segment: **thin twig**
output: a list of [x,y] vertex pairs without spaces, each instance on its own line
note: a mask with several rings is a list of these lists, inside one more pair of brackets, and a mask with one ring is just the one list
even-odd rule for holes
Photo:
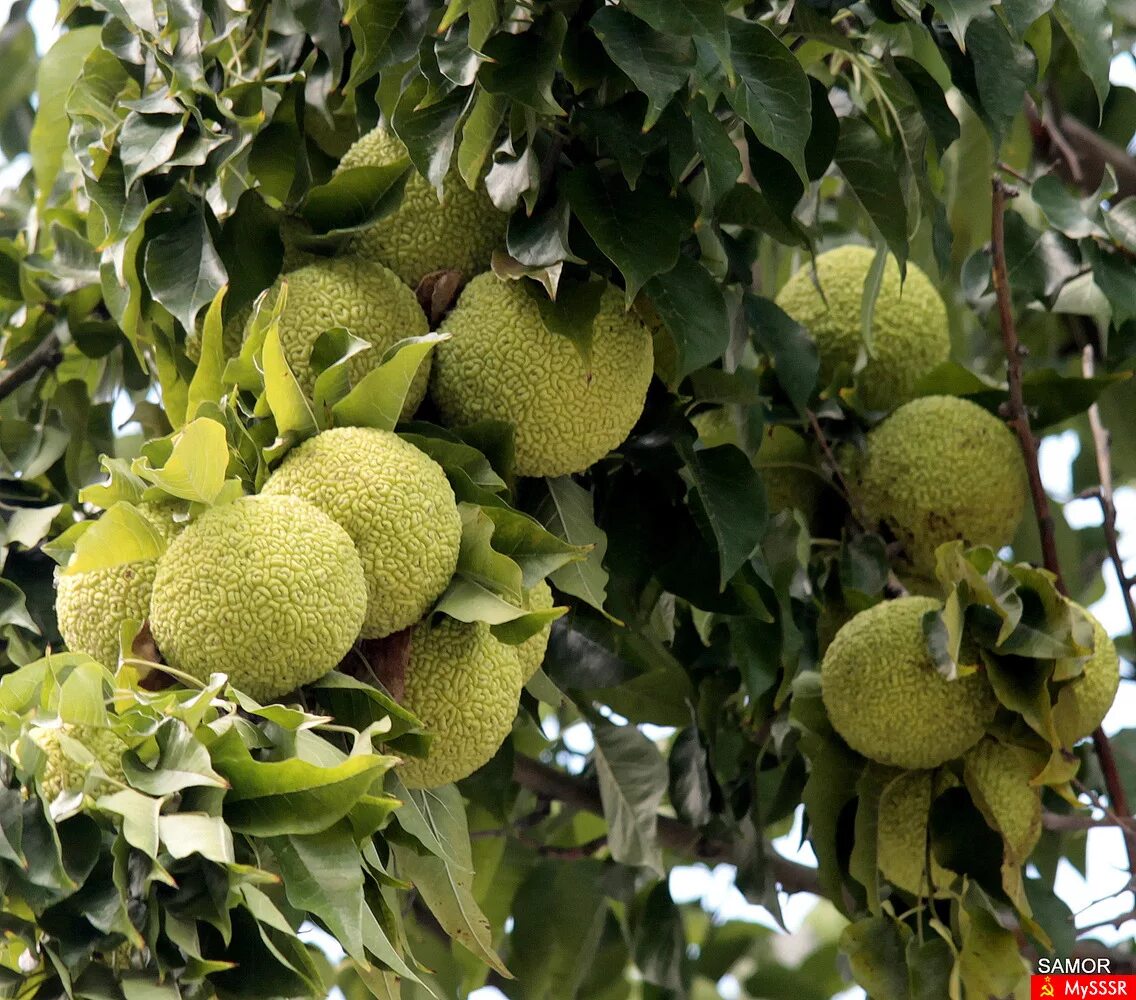
[[[514,766],[514,780],[521,786],[539,795],[555,799],[569,806],[602,816],[604,811],[598,786],[586,779],[570,775],[533,759],[518,754]],[[657,823],[658,842],[663,847],[707,862],[735,860],[732,846],[724,841],[711,840],[694,828],[672,817],[659,816]],[[799,892],[820,893],[817,871],[810,867],[793,862],[770,850],[767,856],[770,869],[783,890],[790,893]]]
[[1001,171],[1013,177],[1020,182],[1028,184],[1032,183],[1028,177],[1002,160],[997,163],[997,168]]
[[1019,340],[1014,320],[1005,249],[1004,220],[1007,201],[1018,193],[1004,183],[999,176],[994,175],[992,182],[992,273],[1006,358],[1009,398],[1004,415],[1008,424],[1017,434],[1025,461],[1033,504],[1040,535],[1045,568],[1055,575],[1057,589],[1065,596],[1068,592],[1060,568],[1056,545],[1054,521],[1040,473],[1037,442],[1030,425],[1029,413],[1025,405],[1022,375],[1022,358],[1026,352]]
[[61,363],[63,357],[60,339],[56,333],[52,331],[23,360],[12,368],[8,372],[0,381],[0,402],[42,371],[53,369]]
[[[1094,402],[1089,408],[1088,414],[1098,473],[1099,487],[1096,494],[1102,508],[1103,526],[1108,552],[1121,590],[1132,632],[1136,635],[1136,602],[1133,597],[1133,587],[1136,581],[1127,576],[1119,549],[1119,536],[1116,523],[1117,513],[1115,505],[1111,464],[1111,435],[1101,419],[1098,405]],[[1095,353],[1092,344],[1086,344],[1082,352],[1082,371],[1085,378],[1093,378],[1095,371]]]
[[[1053,518],[1040,472],[1037,443],[1033,433],[1025,404],[1022,377],[1022,358],[1025,352],[1019,341],[1014,320],[1005,248],[1004,221],[1007,201],[1017,195],[996,173],[992,178],[992,273],[1006,358],[1009,395],[1006,418],[1017,434],[1026,464],[1035,514],[1039,530],[1045,567],[1054,575],[1056,587],[1062,595],[1068,595],[1057,551]],[[1092,735],[1095,751],[1099,761],[1113,812],[1127,819],[1132,816],[1110,742],[1099,726]],[[1136,834],[1123,825],[1130,884],[1136,877]]]

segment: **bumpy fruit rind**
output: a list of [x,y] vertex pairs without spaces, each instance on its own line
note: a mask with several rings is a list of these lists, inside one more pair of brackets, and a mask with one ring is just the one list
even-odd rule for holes
[[98,780],[87,790],[95,797],[112,792],[117,788],[116,782],[124,781],[121,759],[128,747],[116,733],[108,729],[82,725],[66,725],[62,728],[36,728],[31,731],[31,738],[44,753],[46,760],[38,780],[39,792],[44,799],[51,801],[64,792],[74,793],[83,790],[90,767],[67,755],[61,743],[61,734],[79,743],[91,753],[109,780]]
[[961,539],[969,546],[986,545],[996,550],[1011,542],[1020,523],[1027,497],[1026,472],[1017,440],[1001,421],[972,402],[954,397],[934,396],[917,399],[901,407],[869,433],[865,457],[860,468],[857,491],[864,514],[874,522],[882,522],[902,545],[905,557],[916,574],[933,575],[936,547],[946,542]]
[[447,586],[457,565],[461,535],[461,521],[453,492],[441,467],[416,447],[393,433],[370,428],[348,427],[324,431],[293,449],[263,487],[264,495],[290,494],[314,504],[346,530],[357,548],[367,581],[368,603],[362,631],[364,638],[383,637],[416,623]]
[[[333,327],[344,327],[353,335],[370,343],[373,348],[359,352],[347,363],[350,380],[354,384],[382,363],[384,352],[402,339],[427,334],[429,325],[413,291],[390,270],[377,263],[350,256],[319,260],[283,275],[271,289],[262,309],[270,307],[282,282],[288,285],[287,299],[279,321],[279,339],[286,359],[304,392],[310,395],[316,378],[310,366],[312,349],[321,335]],[[425,394],[429,370],[429,359],[421,366],[409,390],[403,412],[407,416],[415,410]]]
[[511,422],[515,430],[515,470],[522,476],[555,476],[583,471],[621,443],[628,435],[642,411],[652,372],[652,343],[646,327],[624,309],[622,295],[613,287],[606,288],[594,324],[589,364],[568,337],[550,332],[544,325],[537,300],[518,282],[506,281],[488,273],[470,281],[442,328],[454,336],[437,347],[431,393],[448,425],[463,425],[486,419]]
[[[873,410],[889,410],[911,398],[919,379],[949,358],[950,348],[949,326],[944,303],[925,272],[909,261],[906,279],[902,284],[896,260],[889,255],[873,310],[871,356],[857,376],[858,393],[866,408]],[[840,367],[851,369],[863,344],[861,316],[863,289],[876,252],[864,246],[846,245],[821,254],[816,261],[816,275],[824,296],[818,292],[809,264],[796,271],[775,298],[782,309],[809,330],[817,344],[823,382],[830,381]]]
[[1023,747],[1003,743],[991,737],[986,737],[964,755],[964,774],[972,799],[990,826],[1002,835],[1009,858],[1018,864],[1023,864],[1039,840],[1042,829],[1042,810],[1039,790],[1029,784],[1044,768],[1047,759]]
[[[519,658],[522,682],[527,682],[539,669],[544,659],[551,633],[551,622],[528,639],[514,647]],[[524,607],[530,611],[545,611],[554,608],[554,600],[552,592],[547,582],[542,580],[525,593]]]
[[258,700],[278,697],[318,678],[336,666],[359,635],[368,598],[362,565],[348,534],[319,508],[293,496],[245,497],[205,512],[176,538],[158,564],[151,607],[151,629],[168,663],[204,681],[214,672],[226,673],[234,686]]
[[[113,669],[119,661],[121,625],[128,620],[141,623],[149,617],[151,596],[157,560],[131,562],[74,574],[61,574],[57,577],[56,614],[60,633],[70,651],[84,653]],[[136,508],[168,543],[180,529],[160,504],[140,503]]]
[[938,672],[926,645],[922,623],[925,613],[941,609],[940,601],[921,597],[906,597],[876,605],[858,614],[840,628],[825,653],[821,669],[823,700],[834,728],[854,750],[879,763],[910,769],[930,769],[958,756],[977,743],[994,717],[998,703],[982,670],[950,681]]
[[956,875],[938,863],[929,845],[928,832],[930,810],[935,794],[944,791],[944,780],[931,771],[918,770],[900,774],[885,787],[879,799],[877,834],[877,856],[879,870],[890,883],[913,895],[924,896],[934,895],[945,896]]
[[433,624],[423,622],[413,631],[402,704],[422,720],[427,730],[435,735],[427,759],[410,758],[398,772],[409,788],[430,788],[466,778],[490,760],[510,733],[521,689],[520,663],[515,648],[494,640],[486,622],[464,623],[443,617]]
[[[503,245],[509,216],[495,209],[482,182],[472,192],[453,169],[444,180],[442,202],[429,182],[412,168],[407,179],[400,203],[394,211],[351,237],[347,250],[388,267],[413,288],[425,275],[438,270],[458,270],[468,279],[488,268],[493,250]],[[358,140],[344,156],[337,170],[366,166],[382,166],[407,157],[404,144],[381,125]]]

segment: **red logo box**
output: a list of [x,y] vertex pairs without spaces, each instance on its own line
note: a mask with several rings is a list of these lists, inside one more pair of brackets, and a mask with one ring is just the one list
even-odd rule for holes
[[1094,998],[1125,998],[1129,1000],[1136,1000],[1136,975],[1080,975],[1036,974],[1031,977],[1031,1000],[1090,1000]]

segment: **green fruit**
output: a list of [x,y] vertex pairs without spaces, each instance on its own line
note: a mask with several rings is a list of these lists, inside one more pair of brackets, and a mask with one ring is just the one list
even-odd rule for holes
[[948,895],[947,888],[956,876],[935,860],[928,838],[929,816],[933,798],[954,783],[949,777],[936,779],[935,773],[926,769],[902,773],[886,786],[879,799],[877,834],[877,854],[879,870],[892,885],[916,896],[929,896],[933,882],[936,898]]
[[[533,636],[514,647],[519,658],[522,682],[526,682],[535,674],[542,664],[547,648],[551,632],[551,622]],[[554,608],[554,600],[551,589],[546,581],[542,580],[525,593],[524,607],[530,611],[544,611]]]
[[348,534],[320,509],[298,498],[289,496],[245,497],[205,512],[176,538],[158,563],[151,606],[151,632],[169,663],[205,682],[214,671],[227,674],[233,686],[259,700],[278,697],[322,676],[337,665],[359,635],[368,599],[362,565]]
[[941,609],[941,603],[931,598],[906,597],[876,605],[854,616],[838,632],[826,651],[821,668],[823,700],[833,727],[854,750],[877,762],[909,769],[932,768],[962,754],[982,737],[998,705],[984,672],[972,673],[952,681],[939,674],[928,650],[922,624],[924,614]]
[[431,788],[467,777],[491,759],[510,732],[522,686],[517,650],[494,639],[486,622],[466,624],[442,617],[436,624],[423,623],[413,631],[402,704],[420,719],[434,736],[427,759],[409,759],[398,773],[409,788]]
[[1027,497],[1026,473],[1017,440],[1001,421],[972,402],[954,397],[933,396],[907,403],[870,432],[857,488],[862,509],[871,522],[883,522],[902,545],[906,559],[917,574],[933,576],[937,546],[961,538],[968,546],[987,545],[996,550],[1011,542],[1020,523]]
[[[254,308],[249,304],[238,310],[223,326],[222,339],[222,348],[225,359],[230,359],[239,355],[243,342],[245,330]],[[202,344],[202,333],[199,328],[188,333],[185,344],[185,352],[188,358],[196,364],[200,364]]]
[[[322,334],[333,327],[344,327],[353,335],[370,343],[372,348],[355,355],[347,364],[350,379],[354,384],[382,363],[384,352],[400,340],[427,333],[429,325],[413,291],[391,271],[377,263],[353,257],[322,259],[281,276],[270,291],[262,308],[270,308],[282,283],[288,284],[287,300],[279,320],[279,338],[286,360],[306,394],[311,395],[315,377],[309,366],[313,346]],[[423,398],[428,378],[428,363],[423,363],[408,393],[404,413],[410,415]]]
[[[889,410],[911,398],[918,380],[949,358],[950,347],[949,327],[944,303],[925,273],[909,261],[902,286],[897,262],[888,256],[872,317],[870,360],[856,376],[859,395],[866,409]],[[861,320],[863,289],[876,253],[868,247],[848,245],[821,254],[816,260],[816,276],[824,296],[817,289],[810,266],[801,267],[777,294],[776,303],[790,316],[809,330],[818,347],[822,384],[831,380],[840,368],[852,368],[863,345]]]
[[[60,633],[70,651],[85,653],[111,669],[119,663],[121,629],[125,621],[143,622],[149,618],[151,594],[158,560],[142,560],[71,574],[57,575],[56,614]],[[181,528],[171,520],[168,510],[159,504],[141,503],[135,507],[168,543]]]
[[264,485],[263,495],[290,494],[314,504],[347,531],[359,553],[367,582],[368,602],[362,633],[365,638],[383,637],[418,622],[448,584],[456,567],[461,535],[461,521],[451,487],[441,467],[420,450],[391,432],[368,428],[348,427],[324,431],[293,449]]
[[[433,186],[411,167],[398,208],[355,235],[348,244],[348,251],[392,269],[408,286],[415,287],[426,274],[440,270],[458,270],[468,279],[488,268],[493,250],[503,245],[508,216],[496,210],[481,181],[472,192],[455,170],[451,170],[443,182],[444,199],[440,202]],[[359,139],[346,153],[336,171],[365,166],[382,166],[407,157],[407,151],[401,140],[380,126]]]
[[1093,626],[1093,653],[1083,666],[1083,673],[1059,687],[1053,713],[1057,731],[1063,745],[1069,748],[1080,739],[1089,735],[1100,725],[1110,709],[1118,691],[1120,678],[1119,658],[1115,645],[1099,621],[1084,609],[1076,606],[1090,618]]
[[1039,790],[1028,783],[1045,767],[1046,759],[1025,748],[1002,743],[987,736],[964,755],[964,776],[972,799],[990,826],[1002,835],[1009,856],[1016,864],[1023,864],[1039,840],[1042,829],[1042,810]]
[[[99,779],[85,790],[94,797],[113,792],[124,779],[121,758],[128,748],[125,742],[111,730],[92,726],[67,724],[61,728],[35,728],[29,735],[47,758],[38,780],[40,796],[50,802],[64,792],[76,793],[84,790],[88,774],[96,762],[109,780]],[[88,762],[74,758],[63,744],[62,735],[74,741],[87,750],[94,760]]]
[[436,348],[432,395],[448,424],[463,425],[483,420],[509,421],[515,428],[515,470],[522,476],[554,476],[583,471],[624,441],[641,413],[652,374],[652,339],[643,324],[624,310],[622,293],[610,285],[604,292],[594,324],[589,363],[585,362],[570,338],[550,332],[544,325],[537,298],[518,283],[487,274],[471,280],[442,328],[454,336]]
[[774,425],[766,428],[753,464],[761,473],[765,486],[768,508],[771,513],[786,509],[800,510],[808,520],[816,511],[823,483],[815,469],[808,441],[784,425]]

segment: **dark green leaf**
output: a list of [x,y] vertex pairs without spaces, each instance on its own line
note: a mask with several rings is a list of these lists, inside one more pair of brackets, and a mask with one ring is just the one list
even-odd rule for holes
[[990,126],[996,149],[1000,147],[1014,120],[1021,113],[1023,100],[1027,91],[1036,81],[1037,64],[1036,57],[1028,47],[1015,44],[1001,20],[993,13],[987,13],[971,21],[966,31],[967,54],[973,64],[974,79],[981,111]]
[[1113,59],[1112,18],[1106,0],[1056,0],[1054,16],[1076,50],[1082,68],[1092,84],[1097,100],[1099,109],[1103,112],[1106,97],[1109,92],[1110,67]]
[[835,161],[857,199],[885,239],[903,271],[908,257],[908,218],[901,182],[893,164],[892,150],[867,119],[854,117],[842,119]]
[[211,301],[227,280],[225,268],[215,248],[203,210],[191,212],[148,243],[145,252],[144,275],[152,295],[189,331],[195,329],[195,318],[199,310]]
[[617,726],[598,718],[593,724],[595,743],[594,758],[605,818],[609,827],[608,843],[614,858],[624,864],[649,867],[661,876],[664,872],[661,853],[657,840],[657,813],[667,787],[667,767],[656,746],[633,725]]
[[552,93],[552,86],[567,28],[565,16],[557,12],[532,21],[527,31],[518,34],[500,33],[493,35],[482,49],[488,61],[482,64],[477,79],[486,91],[511,100],[542,114],[564,114]]
[[690,452],[687,465],[696,492],[718,545],[720,572],[720,585],[724,589],[726,584],[750,557],[765,531],[767,516],[765,496],[759,475],[743,452],[733,445],[725,445],[714,448]]
[[729,344],[729,317],[721,287],[701,264],[681,254],[674,268],[664,274],[656,275],[645,285],[645,291],[673,338],[678,354],[675,376],[680,379],[695,370],[710,364],[722,356]]

